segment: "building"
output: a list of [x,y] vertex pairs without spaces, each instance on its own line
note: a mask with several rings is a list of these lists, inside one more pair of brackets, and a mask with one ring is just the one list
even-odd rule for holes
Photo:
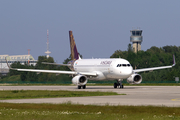
[[3,74],[7,74],[9,71],[9,67],[7,65],[6,60],[6,58],[9,65],[10,65],[15,62],[20,62],[21,64],[25,64],[26,63],[30,65],[36,65],[37,60],[34,59],[33,56],[29,55],[11,55],[13,56],[5,55],[0,55],[0,73]]
[[129,31],[131,32],[130,41],[131,43],[132,41],[133,47],[133,51],[136,53],[138,53],[136,52],[141,50],[141,44],[143,39],[142,34],[142,30],[136,29],[134,30]]

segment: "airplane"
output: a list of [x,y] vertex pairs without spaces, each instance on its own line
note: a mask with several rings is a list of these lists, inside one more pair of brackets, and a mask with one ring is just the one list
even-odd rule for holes
[[72,60],[68,62],[68,64],[47,63],[44,62],[44,64],[60,65],[67,66],[69,67],[71,71],[50,70],[28,69],[24,69],[12,68],[8,65],[10,69],[16,70],[19,71],[24,71],[42,73],[40,72],[47,73],[66,74],[72,75],[72,83],[76,85],[78,89],[82,89],[81,88],[85,89],[87,84],[88,80],[99,80],[97,81],[106,80],[117,80],[116,84],[115,82],[114,84],[114,88],[124,88],[124,87],[122,83],[123,79],[127,79],[127,82],[131,84],[140,84],[142,81],[142,76],[136,73],[147,71],[150,71],[168,68],[172,68],[176,64],[174,54],[173,57],[173,65],[169,66],[155,67],[151,68],[137,69],[133,70],[133,68],[130,63],[126,60],[121,58],[113,58],[101,59],[103,58],[97,59],[81,59],[78,52],[72,32],[73,31],[69,31],[70,44],[71,54],[71,58]]

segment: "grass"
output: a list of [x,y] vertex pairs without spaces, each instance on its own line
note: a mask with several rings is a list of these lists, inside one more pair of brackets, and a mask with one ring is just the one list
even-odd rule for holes
[[[65,97],[75,97],[92,96],[99,96],[114,95],[121,95],[117,93],[115,92],[101,92],[97,91],[97,92],[79,91],[58,91],[42,90],[2,90],[4,91],[0,91],[0,100],[11,99],[20,99],[37,98],[48,98]],[[122,95],[126,95],[125,94],[121,94]]]
[[[27,82],[27,81],[25,82],[21,81],[20,76],[21,75],[16,75],[12,76],[6,77],[2,79],[0,79],[0,86],[26,86],[41,85],[59,85],[68,86],[73,84],[70,81],[66,83],[64,83],[64,81],[59,82],[61,81],[47,82]],[[155,83],[146,83],[136,84],[138,85],[134,84],[130,84],[126,83],[126,81],[125,79],[123,85],[126,86],[180,86],[180,83],[157,83],[159,82]],[[114,82],[116,82],[115,80],[113,81],[93,81],[89,80],[87,84],[87,86],[113,86]],[[176,82],[174,81],[168,81],[171,82]],[[152,82],[154,81],[150,81],[148,82]],[[145,81],[147,80],[142,80]]]
[[[26,86],[41,85],[65,85],[65,86],[72,85],[70,81],[70,84],[68,81],[66,85],[64,82],[65,81],[61,82],[63,81],[59,82],[59,81],[39,83],[38,82],[34,83],[36,82],[27,82],[27,81],[25,82],[21,81],[20,76],[21,75],[16,75],[12,76],[6,77],[2,79],[0,79],[0,86]],[[122,84],[125,86],[180,86],[180,83],[146,83],[136,84],[138,85],[134,84],[134,85],[126,83],[126,81],[125,79],[124,81],[125,83]],[[114,82],[116,82],[115,80],[113,81],[93,81],[89,80],[87,84],[87,86],[113,86]],[[168,82],[172,82],[174,81],[170,81]],[[145,81],[144,79],[143,81]],[[152,82],[151,80],[150,82]]]
[[119,119],[126,120],[179,120],[180,118],[180,108],[174,107],[166,107],[140,106],[111,106],[105,105],[107,106],[86,105],[76,105],[72,104],[69,102],[70,103],[58,104],[22,104],[4,103],[0,103],[0,119],[13,120],[11,119],[25,120],[23,119],[32,120],[57,120],[88,120],[93,120],[91,119],[97,120],[101,119],[108,120],[121,120]]
[[16,75],[12,76],[6,77],[2,79],[0,79],[0,81],[5,81],[12,82],[21,81],[20,75]]

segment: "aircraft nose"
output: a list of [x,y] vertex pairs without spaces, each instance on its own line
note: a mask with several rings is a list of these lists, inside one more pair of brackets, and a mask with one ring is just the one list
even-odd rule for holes
[[123,71],[124,75],[128,76],[131,75],[133,71],[132,72],[132,68],[129,68]]

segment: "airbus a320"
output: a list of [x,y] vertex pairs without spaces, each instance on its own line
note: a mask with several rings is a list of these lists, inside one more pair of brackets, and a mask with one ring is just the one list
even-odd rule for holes
[[69,31],[70,44],[71,52],[71,59],[73,59],[67,63],[69,64],[44,63],[46,64],[61,65],[67,66],[72,70],[70,71],[48,70],[28,69],[23,69],[9,68],[11,69],[19,71],[24,71],[42,73],[40,72],[47,73],[65,74],[69,74],[73,76],[72,81],[73,84],[77,85],[78,89],[82,89],[81,88],[85,89],[87,84],[88,80],[99,80],[97,81],[104,80],[117,80],[116,84],[115,82],[114,84],[114,88],[123,88],[123,84],[122,83],[123,79],[127,79],[127,82],[131,84],[140,84],[142,81],[142,76],[136,73],[139,73],[137,72],[151,71],[160,69],[171,68],[174,66],[175,66],[175,58],[173,54],[173,65],[168,66],[156,67],[151,68],[137,69],[133,70],[133,68],[130,63],[126,60],[121,58],[117,58],[99,59],[81,59],[78,53],[77,49],[72,32],[73,31]]

